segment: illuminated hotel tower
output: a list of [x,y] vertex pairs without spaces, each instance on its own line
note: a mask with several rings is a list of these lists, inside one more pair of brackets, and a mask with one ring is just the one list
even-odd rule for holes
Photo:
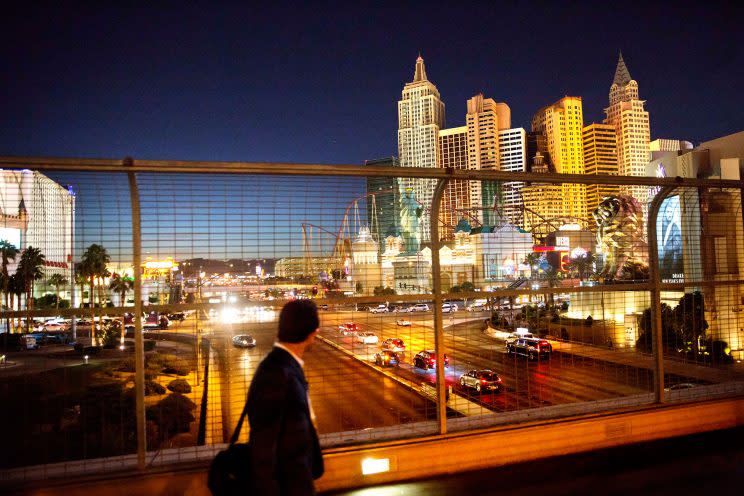
[[[616,136],[614,127],[606,124],[593,123],[583,128],[583,146],[585,170],[585,174],[599,174],[618,175]],[[587,204],[587,218],[592,220],[592,214],[602,200],[607,197],[616,195],[620,192],[617,185],[594,184],[586,186]]]
[[[542,133],[546,138],[548,151],[557,173],[572,174],[584,174],[583,143],[582,133],[583,127],[583,120],[582,101],[580,97],[571,97],[567,96],[553,104],[542,108],[532,117],[532,131]],[[584,184],[562,184],[562,217],[586,218],[586,189]]]
[[[413,81],[405,84],[401,99],[398,103],[398,152],[401,167],[424,167],[433,168],[439,166],[438,149],[438,135],[445,122],[445,106],[435,85],[428,81],[423,60],[419,54],[416,63]],[[403,189],[409,188],[413,190],[416,199],[422,205],[424,212],[419,221],[422,242],[430,240],[429,213],[435,184],[435,180],[413,179],[401,179],[401,185]]]
[[[480,195],[477,199],[477,203],[473,203],[471,196],[472,185],[481,184],[477,181],[451,180],[444,189],[440,211],[440,239],[452,240],[454,236],[454,228],[462,217],[466,218],[472,223],[469,216],[473,215],[471,209],[473,205],[480,206]],[[457,169],[468,169],[468,130],[466,126],[440,130],[438,140],[440,162],[442,166]]]
[[[620,175],[639,176],[646,176],[646,167],[651,158],[649,145],[650,141],[649,113],[644,110],[644,101],[639,100],[638,83],[632,79],[620,53],[615,75],[609,93],[609,106],[605,110],[606,116],[604,123],[614,127],[617,138],[618,171]],[[640,186],[628,186],[620,189],[624,192],[630,194],[645,205],[648,188]]]
[[[474,96],[467,101],[467,110],[466,121],[468,144],[468,168],[474,170],[501,170],[500,162],[501,158],[500,149],[500,131],[507,129],[511,126],[511,113],[508,104],[497,102],[490,98],[484,98],[482,93]],[[471,205],[478,209],[473,211],[473,215],[478,222],[493,225],[492,212],[494,199],[500,196],[496,183],[491,181],[469,181]]]

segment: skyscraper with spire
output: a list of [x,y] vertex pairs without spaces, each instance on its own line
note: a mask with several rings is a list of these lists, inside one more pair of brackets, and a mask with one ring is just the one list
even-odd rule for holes
[[[614,77],[609,94],[609,106],[605,109],[606,117],[603,122],[614,127],[617,139],[617,153],[618,171],[619,175],[640,176],[646,175],[646,166],[651,159],[649,114],[644,109],[644,101],[639,99],[638,83],[632,79],[621,52],[620,53]],[[640,186],[630,186],[620,189],[623,193],[632,195],[644,205],[646,201],[647,188]]]
[[[423,58],[419,55],[416,61],[413,81],[405,84],[401,99],[398,103],[398,154],[401,167],[423,167],[434,168],[439,166],[438,143],[439,130],[445,126],[445,106],[435,85],[428,81]],[[436,182],[432,180],[420,179],[401,179],[402,189],[412,188],[416,199],[423,207],[423,214],[419,220],[421,231],[421,241],[426,242],[430,241],[430,230],[429,225],[431,200]]]

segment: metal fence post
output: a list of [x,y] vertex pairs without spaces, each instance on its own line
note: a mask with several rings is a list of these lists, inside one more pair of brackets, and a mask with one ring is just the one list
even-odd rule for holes
[[654,371],[654,386],[655,402],[661,404],[664,400],[664,379],[662,321],[660,286],[660,271],[658,253],[657,226],[656,224],[659,208],[670,192],[674,190],[675,186],[664,186],[656,195],[650,205],[647,222],[649,261],[649,278],[651,285],[651,306],[652,348],[655,366]]
[[[135,173],[128,172],[131,205],[132,227],[133,266],[134,284],[134,314],[135,338],[135,408],[137,431],[137,465],[140,470],[145,470],[146,440],[146,426],[144,396],[144,341],[142,327],[142,285],[141,262],[141,222],[139,192]],[[125,166],[133,166],[133,160],[126,157],[123,161]]]
[[435,188],[431,204],[430,225],[432,268],[433,313],[434,321],[435,345],[436,354],[437,416],[440,434],[445,434],[447,430],[446,417],[446,387],[444,373],[444,356],[445,352],[444,345],[442,307],[441,271],[439,251],[440,247],[439,228],[439,212],[442,196],[449,179],[439,179]]

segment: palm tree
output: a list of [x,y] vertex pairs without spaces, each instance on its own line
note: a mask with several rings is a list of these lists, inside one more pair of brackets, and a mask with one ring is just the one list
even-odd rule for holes
[[[19,252],[18,248],[14,245],[3,239],[0,243],[0,255],[2,266],[2,270],[0,273],[0,290],[3,293],[5,306],[8,307],[9,299],[8,291],[9,293],[10,276],[7,268],[10,261],[15,259]],[[9,320],[7,323],[8,327],[8,331],[10,331]]]
[[68,279],[64,277],[64,275],[56,273],[49,277],[47,283],[55,287],[56,293],[56,308],[59,309],[59,305],[60,299],[59,295],[60,293],[60,287],[68,284],[69,283]]
[[[9,277],[8,285],[9,303],[9,308],[12,309],[15,303],[14,298],[17,297],[20,306],[21,295],[24,293],[24,288],[22,278],[20,273],[17,270],[14,274]],[[12,327],[15,328],[15,317],[12,323]],[[9,332],[11,332],[11,328],[9,327]]]
[[524,261],[523,259],[523,264],[529,266],[531,269],[531,277],[534,277],[537,268],[540,262],[542,256],[540,253],[532,252],[525,256]]
[[17,271],[20,275],[26,296],[26,308],[27,312],[26,321],[26,328],[28,333],[34,301],[33,294],[35,281],[43,277],[43,267],[46,261],[45,257],[39,248],[30,246],[22,251],[20,260]]
[[81,264],[83,271],[88,278],[90,288],[89,301],[91,306],[92,326],[92,336],[94,344],[97,342],[96,328],[95,323],[95,316],[94,291],[96,278],[104,277],[107,272],[106,266],[110,260],[110,257],[103,246],[94,243],[89,246],[82,255]]
[[[557,269],[551,266],[545,271],[543,276],[547,282],[549,288],[557,287],[560,279],[560,274]],[[554,296],[552,292],[549,295],[549,303],[552,307],[554,304]]]
[[568,270],[577,272],[580,281],[583,281],[586,276],[592,274],[596,260],[596,256],[591,252],[587,252],[572,258],[571,258],[567,265]]
[[88,280],[87,273],[87,269],[82,262],[75,264],[75,284],[80,286],[80,294],[79,298],[80,304],[79,306],[82,307],[83,305],[85,286]]
[[133,281],[131,278],[114,273],[112,278],[110,282],[109,287],[112,292],[120,295],[120,306],[124,306],[126,301],[125,298],[127,292],[133,288]]

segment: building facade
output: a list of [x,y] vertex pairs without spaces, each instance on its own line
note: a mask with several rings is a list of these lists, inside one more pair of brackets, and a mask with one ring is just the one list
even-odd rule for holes
[[[439,166],[438,147],[438,135],[445,122],[445,106],[435,85],[427,79],[423,58],[418,56],[413,81],[405,84],[401,99],[398,103],[398,153],[401,167],[424,167],[433,168]],[[402,179],[402,188],[412,190],[417,201],[422,205],[424,212],[419,222],[422,242],[430,239],[429,229],[430,207],[436,181],[423,179]]]
[[[651,158],[650,147],[650,133],[649,114],[644,108],[645,101],[639,99],[639,90],[638,83],[632,79],[621,54],[620,54],[614,77],[609,94],[609,106],[605,109],[606,117],[603,122],[614,127],[617,141],[617,149],[618,171],[620,175],[635,176],[645,176],[646,166]],[[621,192],[630,195],[645,204],[647,193],[647,188],[640,186],[628,186],[621,188]]]
[[[543,134],[546,138],[548,152],[557,173],[572,174],[585,174],[583,154],[583,112],[581,98],[567,96],[551,105],[542,108],[532,118],[532,131]],[[586,214],[586,189],[584,184],[563,184],[562,188],[563,216],[584,219]]]
[[[524,128],[513,128],[499,131],[499,144],[500,170],[510,172],[526,172],[527,164],[527,134]],[[521,212],[523,207],[522,190],[525,182],[504,182],[500,189],[500,208],[507,219],[515,219],[516,212]],[[484,209],[484,224],[494,226],[500,224],[501,219],[495,219],[493,210]],[[486,218],[486,214],[490,214],[490,218]]]
[[[480,207],[480,193],[475,199],[472,190],[474,185],[479,185],[479,181],[450,180],[444,190],[440,211],[440,239],[448,240],[454,237],[454,228],[461,217],[467,217],[478,216],[481,212],[471,207]],[[469,139],[467,126],[454,128],[440,130],[438,138],[439,153],[442,167],[457,169],[468,169],[468,147]]]
[[[583,128],[583,146],[585,174],[601,174],[618,175],[616,132],[612,125],[593,123]],[[587,219],[591,219],[594,211],[602,200],[607,197],[619,194],[619,186],[601,184],[599,185],[586,185]]]
[[[63,275],[66,279],[71,280],[72,274],[73,241],[75,198],[73,193],[39,172],[27,170],[0,170],[0,239],[7,241],[21,251],[29,247],[38,248],[44,256],[46,261],[43,270],[43,280],[36,284],[34,289],[36,297],[42,295],[49,289],[43,282],[55,273]],[[21,258],[20,254],[8,264],[8,273],[13,274]]]

